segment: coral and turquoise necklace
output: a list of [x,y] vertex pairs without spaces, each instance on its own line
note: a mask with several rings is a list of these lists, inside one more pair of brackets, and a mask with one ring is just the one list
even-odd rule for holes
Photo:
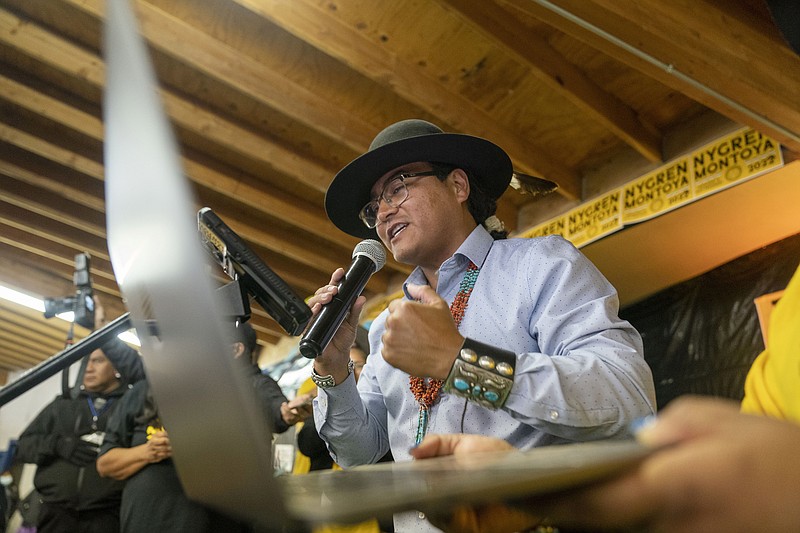
[[[438,379],[431,379],[426,382],[425,378],[410,376],[409,381],[410,389],[419,405],[419,412],[418,425],[415,442],[419,444],[426,435],[431,405],[437,400],[441,388],[444,382]],[[460,327],[469,299],[475,284],[480,270],[474,263],[470,261],[455,298],[450,306],[450,310],[457,328]]]

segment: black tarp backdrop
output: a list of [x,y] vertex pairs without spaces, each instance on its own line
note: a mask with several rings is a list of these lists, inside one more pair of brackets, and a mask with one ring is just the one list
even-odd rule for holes
[[800,233],[737,259],[702,275],[669,288],[621,310],[620,315],[634,325],[643,336],[646,359],[653,371],[659,410],[675,397],[685,394],[702,394],[741,400],[746,373],[757,355],[764,349],[764,345],[754,301],[757,296],[784,289],[800,263]]

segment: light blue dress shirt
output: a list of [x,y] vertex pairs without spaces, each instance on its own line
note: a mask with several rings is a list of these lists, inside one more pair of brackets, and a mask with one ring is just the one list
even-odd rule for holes
[[[494,411],[443,391],[431,409],[427,433],[462,433],[487,435],[501,438],[520,449],[560,443],[625,437],[628,425],[634,419],[655,413],[656,400],[652,374],[644,359],[640,333],[618,316],[618,293],[593,264],[569,242],[559,236],[494,240],[480,224],[451,258],[440,266],[437,293],[449,303],[453,301],[470,260],[481,268],[460,327],[461,335],[516,353],[516,370],[513,387],[504,408]],[[357,386],[352,375],[336,387],[319,391],[314,410],[316,425],[336,462],[344,468],[378,461],[390,448],[396,461],[410,460],[409,449],[415,445],[419,408],[409,388],[409,375],[385,363],[380,350],[387,310],[373,321],[369,334],[370,353]],[[407,283],[428,284],[419,267],[409,276]]]

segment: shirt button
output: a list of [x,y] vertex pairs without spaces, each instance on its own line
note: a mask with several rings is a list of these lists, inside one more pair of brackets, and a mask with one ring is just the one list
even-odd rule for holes
[[421,512],[418,512],[418,517],[420,520],[424,520],[426,517],[425,518],[425,513]]
[[549,415],[551,420],[555,421],[556,420],[559,418],[559,414],[558,411],[555,410],[551,410]]

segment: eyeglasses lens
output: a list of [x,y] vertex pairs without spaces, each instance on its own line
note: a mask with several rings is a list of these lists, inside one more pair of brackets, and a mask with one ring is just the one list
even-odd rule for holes
[[408,196],[407,188],[404,182],[405,176],[401,175],[387,182],[384,187],[378,200],[372,201],[365,205],[359,214],[359,218],[363,221],[366,226],[371,229],[376,227],[380,199],[383,199],[389,206],[396,207],[400,205]]

